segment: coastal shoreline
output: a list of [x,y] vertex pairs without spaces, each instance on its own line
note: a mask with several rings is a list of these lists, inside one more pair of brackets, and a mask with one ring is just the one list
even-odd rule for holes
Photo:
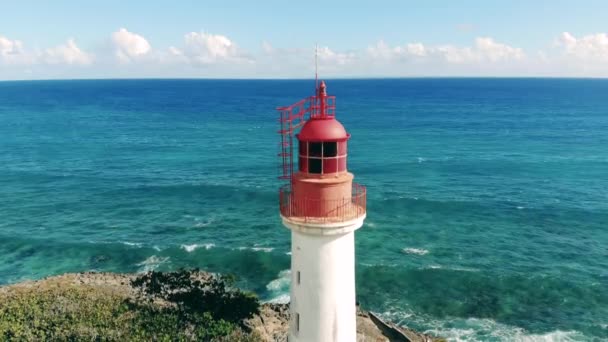
[[[124,298],[141,299],[139,291],[131,284],[140,274],[128,274],[100,272],[83,272],[81,273],[69,273],[61,275],[47,277],[42,279],[13,284],[0,287],[0,302],[4,302],[16,293],[27,293],[34,294],[49,288],[65,290],[83,288],[110,296],[119,296]],[[359,308],[357,315],[357,341],[400,341],[423,342],[442,341],[444,340],[384,321],[376,315]],[[263,341],[287,341],[287,334],[289,319],[289,304],[260,303],[259,312],[243,322],[245,327],[256,334]],[[198,272],[198,279],[209,279],[215,275],[204,272]],[[70,303],[66,304],[78,306],[87,303]],[[54,300],[61,301],[66,299],[59,296]],[[0,304],[0,314],[2,308],[2,304]]]

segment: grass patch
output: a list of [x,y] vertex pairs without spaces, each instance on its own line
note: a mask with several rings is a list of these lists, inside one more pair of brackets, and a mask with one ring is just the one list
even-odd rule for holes
[[49,279],[30,286],[18,286],[0,293],[0,340],[14,341],[33,340],[84,341],[239,341],[247,342],[259,341],[258,337],[246,331],[242,322],[258,312],[259,303],[255,295],[233,288],[233,278],[204,276],[196,270],[181,270],[167,273],[152,272],[141,275],[132,281],[130,291],[121,290],[115,287],[86,284],[78,284],[60,279]]

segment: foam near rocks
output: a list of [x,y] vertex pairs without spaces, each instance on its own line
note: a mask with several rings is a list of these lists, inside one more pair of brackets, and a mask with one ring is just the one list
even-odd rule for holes
[[145,260],[140,263],[136,264],[137,266],[141,266],[139,272],[147,272],[155,270],[162,264],[166,263],[170,258],[168,257],[159,257],[155,255],[152,255]]
[[586,341],[586,337],[580,333],[575,331],[564,331],[558,330],[545,333],[532,333],[522,328],[499,323],[490,319],[481,319],[469,318],[471,319],[439,320],[434,320],[428,324],[437,326],[438,328],[425,331],[427,333],[444,337],[449,341],[481,342],[491,340],[493,341],[506,342],[516,341],[521,342],[563,342]]

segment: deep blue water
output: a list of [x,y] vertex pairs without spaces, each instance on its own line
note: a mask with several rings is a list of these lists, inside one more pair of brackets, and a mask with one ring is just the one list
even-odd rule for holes
[[[368,220],[356,236],[358,299],[364,306],[408,326],[454,339],[488,341],[537,340],[608,340],[608,80],[558,79],[400,79],[392,80],[328,80],[328,92],[337,96],[338,118],[352,135],[349,146],[349,168],[368,189]],[[0,285],[62,273],[89,270],[130,272],[195,266],[211,271],[237,274],[241,285],[257,292],[265,300],[285,300],[289,285],[289,231],[281,227],[278,216],[277,181],[278,122],[274,108],[313,94],[313,81],[189,80],[105,80],[75,81],[0,82]]]

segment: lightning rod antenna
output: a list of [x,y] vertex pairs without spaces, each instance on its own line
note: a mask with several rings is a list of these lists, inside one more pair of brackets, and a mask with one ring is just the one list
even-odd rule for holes
[[316,44],[315,47],[315,93],[319,92],[318,91],[318,44]]

